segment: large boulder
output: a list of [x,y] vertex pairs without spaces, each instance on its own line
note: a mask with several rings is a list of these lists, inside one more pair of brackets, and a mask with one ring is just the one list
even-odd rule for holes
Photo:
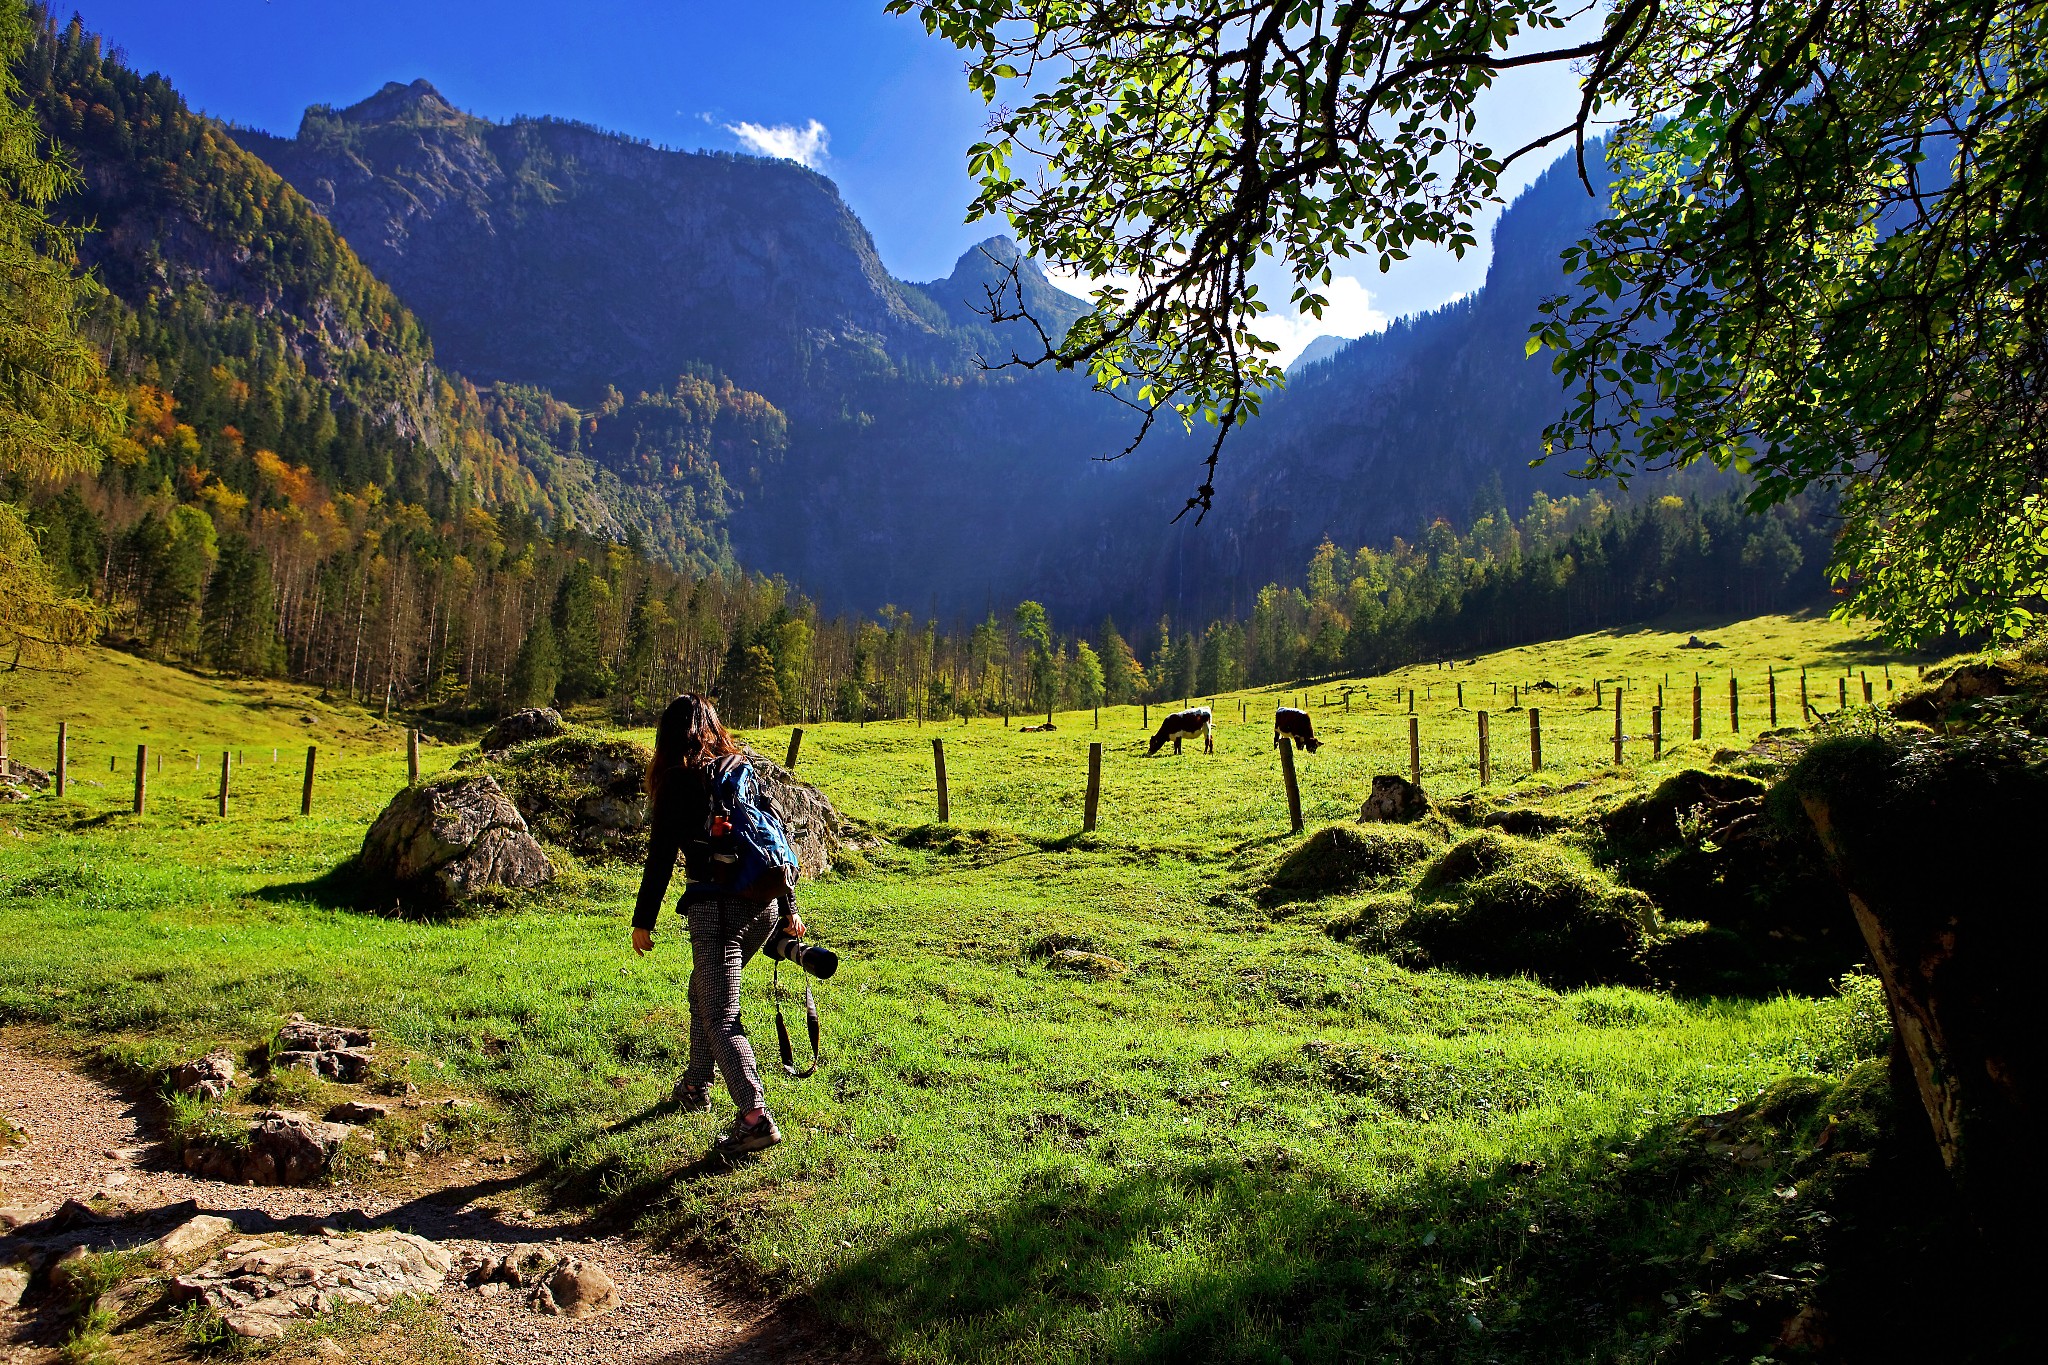
[[1976,703],[2010,695],[2048,690],[2048,670],[2020,658],[2003,658],[1965,662],[1946,669],[1930,670],[1921,686],[1904,694],[1888,707],[1898,719],[1926,724],[1944,731],[1961,722],[1967,726]]
[[487,753],[504,751],[520,744],[561,735],[567,728],[562,716],[552,708],[529,708],[503,717],[485,733],[480,742],[481,749]]
[[392,885],[404,894],[443,905],[453,905],[492,887],[529,888],[550,881],[555,869],[514,804],[490,775],[470,774],[408,788],[397,794],[369,829],[358,863],[365,876]]
[[1901,1058],[1924,1107],[1940,1155],[1993,1245],[2030,1245],[2048,1211],[2048,1173],[2039,1156],[2039,1137],[2047,1120],[2048,1032],[2039,1024],[2038,969],[2048,950],[2048,921],[2039,911],[2039,839],[2048,815],[2048,764],[2034,741],[2003,736],[1950,740],[1910,732],[1902,735],[1843,736],[1815,746],[1785,780],[1813,824],[1828,867],[1843,889],[1883,987]]

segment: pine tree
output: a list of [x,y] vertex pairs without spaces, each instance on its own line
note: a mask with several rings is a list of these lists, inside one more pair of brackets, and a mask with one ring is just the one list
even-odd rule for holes
[[610,603],[610,590],[589,561],[578,558],[562,580],[555,599],[551,622],[560,659],[559,693],[568,702],[603,697],[612,691],[617,679],[603,648],[603,616]]
[[551,623],[544,617],[535,621],[522,643],[513,664],[508,684],[509,700],[514,709],[549,706],[553,704],[561,676],[560,656]]
[[216,669],[250,675],[271,671],[275,646],[273,610],[274,594],[267,567],[244,534],[232,533],[220,539],[218,562],[207,586],[201,617],[202,647],[207,661]]

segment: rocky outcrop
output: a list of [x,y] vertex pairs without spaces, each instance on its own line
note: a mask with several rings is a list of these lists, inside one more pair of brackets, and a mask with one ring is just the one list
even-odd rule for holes
[[440,906],[455,905],[491,888],[529,888],[543,884],[554,876],[553,865],[497,782],[489,775],[464,775],[406,789],[395,796],[367,833],[358,864],[362,874],[407,896]]
[[305,1070],[322,1077],[345,1083],[357,1083],[368,1074],[375,1045],[368,1029],[311,1022],[295,1012],[280,1031],[273,1043],[271,1061],[273,1067]]
[[328,1173],[335,1155],[354,1129],[346,1124],[324,1122],[297,1110],[266,1110],[255,1115],[243,1144],[219,1143],[197,1144],[187,1147],[182,1161],[187,1170],[204,1177],[272,1186],[300,1186],[314,1183]]
[[171,1304],[200,1303],[220,1313],[229,1331],[239,1337],[262,1340],[284,1338],[292,1321],[324,1315],[348,1305],[377,1308],[403,1295],[428,1295],[439,1289],[453,1262],[452,1254],[436,1243],[406,1232],[378,1231],[356,1236],[329,1236],[296,1240],[250,1239],[232,1244],[197,1270],[170,1280],[164,1298]]
[[480,748],[486,753],[500,752],[516,745],[563,734],[568,727],[559,713],[551,708],[528,708],[503,717],[487,731],[480,741]]
[[167,1082],[175,1092],[188,1096],[208,1100],[223,1099],[233,1087],[235,1076],[235,1066],[232,1056],[224,1050],[217,1050],[202,1057],[173,1066],[167,1074]]

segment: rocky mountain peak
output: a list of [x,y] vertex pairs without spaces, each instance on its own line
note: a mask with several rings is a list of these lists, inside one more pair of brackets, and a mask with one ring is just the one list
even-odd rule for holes
[[344,121],[359,125],[439,123],[461,122],[466,118],[428,81],[422,78],[406,84],[395,81],[388,82],[372,95],[338,112],[336,116]]

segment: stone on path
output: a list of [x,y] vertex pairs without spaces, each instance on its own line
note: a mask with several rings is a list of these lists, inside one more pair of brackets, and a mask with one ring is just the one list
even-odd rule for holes
[[551,1311],[570,1318],[582,1318],[599,1315],[618,1306],[619,1300],[617,1285],[601,1267],[579,1259],[570,1259],[557,1268],[546,1284],[546,1296],[541,1300],[545,1311]]
[[231,1219],[222,1216],[202,1214],[194,1217],[157,1239],[154,1245],[156,1257],[160,1262],[174,1261],[239,1230],[237,1224]]
[[346,1304],[381,1306],[404,1294],[430,1294],[438,1289],[454,1260],[448,1251],[434,1242],[404,1232],[380,1231],[361,1235],[317,1237],[277,1244],[256,1240],[234,1243],[199,1269],[171,1281],[165,1297],[172,1303],[200,1302],[220,1313],[229,1330],[240,1337],[259,1339],[282,1337],[290,1320],[327,1314]]

